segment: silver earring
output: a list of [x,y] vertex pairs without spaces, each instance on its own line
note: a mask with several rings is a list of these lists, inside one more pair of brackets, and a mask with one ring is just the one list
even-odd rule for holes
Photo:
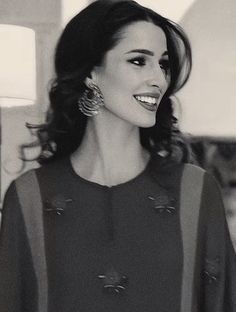
[[79,109],[83,114],[90,117],[93,116],[97,115],[99,112],[100,107],[104,106],[104,100],[103,96],[99,87],[94,84],[90,82],[87,89],[83,92],[82,96],[78,99],[78,103]]

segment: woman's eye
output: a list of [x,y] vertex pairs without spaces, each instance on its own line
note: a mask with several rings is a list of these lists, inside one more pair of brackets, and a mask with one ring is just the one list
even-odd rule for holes
[[169,75],[170,71],[170,65],[168,60],[161,60],[159,63],[161,69],[164,71],[165,75]]
[[145,58],[141,57],[139,57],[129,60],[129,62],[135,65],[139,66],[143,66],[147,63],[146,62]]

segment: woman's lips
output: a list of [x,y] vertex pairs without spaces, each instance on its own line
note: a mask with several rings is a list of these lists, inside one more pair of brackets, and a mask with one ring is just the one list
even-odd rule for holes
[[140,100],[137,100],[140,105],[144,108],[150,111],[156,111],[157,109],[157,104],[151,104],[139,101]]
[[156,111],[158,107],[158,100],[160,96],[160,94],[154,94],[156,95],[150,94],[145,94],[140,95],[134,95],[134,97],[139,104],[144,108],[150,111]]

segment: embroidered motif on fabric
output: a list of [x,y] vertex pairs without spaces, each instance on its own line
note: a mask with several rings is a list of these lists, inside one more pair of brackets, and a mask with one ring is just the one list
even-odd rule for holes
[[160,194],[162,195],[152,196],[148,196],[148,198],[152,203],[152,207],[157,213],[161,213],[165,212],[169,214],[173,214],[176,210],[175,203],[175,199],[165,194]]
[[52,213],[58,215],[62,215],[66,209],[67,208],[67,204],[72,202],[73,200],[69,198],[67,200],[63,195],[59,194],[57,195],[56,195],[49,200],[44,201],[44,211],[47,212]]
[[103,281],[103,289],[106,293],[110,293],[119,294],[124,291],[127,287],[128,283],[128,279],[127,276],[123,275],[120,274],[113,269],[107,271],[105,275],[100,275],[97,277]]
[[205,263],[205,267],[203,272],[203,276],[206,282],[209,284],[216,282],[217,282],[220,276],[220,258],[217,257],[217,258],[211,260],[207,259],[206,259]]

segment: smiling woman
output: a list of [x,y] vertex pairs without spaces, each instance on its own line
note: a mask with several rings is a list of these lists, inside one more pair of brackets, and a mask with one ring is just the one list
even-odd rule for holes
[[[171,96],[183,86],[187,80],[191,69],[191,50],[187,37],[179,26],[133,1],[127,0],[115,1],[99,0],[91,4],[72,19],[65,28],[56,47],[55,62],[56,77],[50,91],[50,107],[47,120],[38,131],[39,141],[42,145],[42,152],[38,159],[42,163],[42,167],[24,174],[11,184],[4,201],[2,234],[0,244],[0,302],[1,312],[17,311],[64,312],[74,311],[159,312],[236,312],[236,259],[229,236],[219,191],[215,181],[200,168],[185,163],[188,159],[185,147],[176,128],[176,121],[172,114]],[[45,151],[50,153],[50,157],[45,159]]]
[[[142,127],[150,127],[156,124],[156,113],[161,100],[167,89],[170,81],[169,63],[167,55],[167,46],[165,34],[161,28],[150,22],[140,21],[127,26],[119,31],[119,42],[112,49],[108,51],[101,65],[95,67],[91,73],[91,78],[87,78],[86,82],[90,83],[91,81],[99,87],[104,97],[104,106],[101,110],[106,111],[106,115],[102,113],[97,116],[97,119],[103,119],[103,125],[110,119],[113,125],[121,123],[123,130],[127,131],[135,126]],[[108,112],[113,115],[109,117]],[[114,116],[118,117],[114,121]]]

